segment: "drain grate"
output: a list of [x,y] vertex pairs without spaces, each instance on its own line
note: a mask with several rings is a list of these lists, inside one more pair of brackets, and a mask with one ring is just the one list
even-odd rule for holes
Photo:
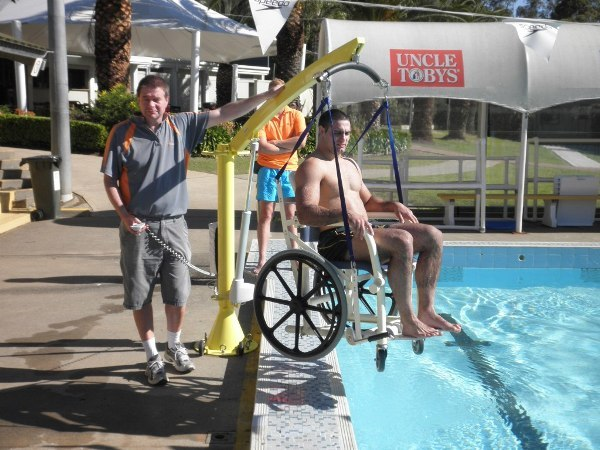
[[214,432],[206,435],[206,439],[205,443],[212,445],[231,445],[235,443],[235,432]]

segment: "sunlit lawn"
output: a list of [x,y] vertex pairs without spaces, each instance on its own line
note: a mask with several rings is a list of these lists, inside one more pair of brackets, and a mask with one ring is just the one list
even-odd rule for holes
[[[434,133],[434,139],[433,143],[413,145],[408,151],[409,156],[424,156],[433,157],[440,156],[435,160],[413,160],[410,167],[422,167],[431,166],[443,162],[446,155],[455,155],[472,156],[476,155],[479,138],[474,135],[468,135],[464,141],[443,139],[445,132],[439,131]],[[598,174],[597,170],[584,170],[570,166],[547,147],[540,147],[539,155],[538,176],[543,179],[551,180],[557,175],[567,175]],[[514,157],[518,160],[520,152],[520,142],[491,137],[487,139],[488,157]],[[411,205],[433,206],[442,204],[437,197],[438,190],[419,190],[409,192]],[[195,157],[190,160],[190,170],[212,173],[217,173],[216,160],[211,157]],[[487,168],[486,175],[488,184],[504,184],[505,171],[503,162]],[[449,182],[458,181],[456,173],[411,177],[410,182]],[[250,156],[239,156],[234,159],[235,175],[244,175],[248,173],[250,161]],[[386,160],[391,161],[391,156],[380,154],[375,155],[367,154],[363,157],[365,161],[364,168],[370,168],[383,167],[365,164],[369,159],[381,161]],[[540,183],[538,193],[551,193],[553,189],[552,183]],[[510,161],[508,171],[509,176],[508,183],[515,183],[515,164]],[[529,145],[529,177],[533,177],[533,145]],[[474,181],[475,171],[468,172],[464,171],[464,181]],[[593,160],[600,161],[600,155],[585,153]],[[375,178],[390,181],[389,176]],[[420,150],[425,146],[427,151]],[[493,200],[487,203],[493,205]],[[495,203],[501,204],[500,200]]]

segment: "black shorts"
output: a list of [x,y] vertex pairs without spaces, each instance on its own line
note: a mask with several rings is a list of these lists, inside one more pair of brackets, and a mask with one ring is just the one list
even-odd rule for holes
[[[326,230],[320,232],[317,249],[319,254],[329,261],[347,261],[350,259],[347,246],[345,228],[343,227],[339,227]],[[377,224],[372,224],[373,228],[388,228],[389,224],[381,223],[375,223]],[[353,238],[353,232],[351,232],[351,238]]]
[[[326,230],[320,232],[318,244],[318,253],[326,259],[330,261],[345,261],[349,260],[349,254],[346,239],[346,235],[344,227],[339,227]],[[353,235],[351,232],[351,238]]]

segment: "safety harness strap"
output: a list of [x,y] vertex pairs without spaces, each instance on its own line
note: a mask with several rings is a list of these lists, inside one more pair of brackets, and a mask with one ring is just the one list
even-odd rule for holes
[[313,116],[308,125],[305,129],[301,134],[296,142],[292,151],[289,156],[288,160],[286,162],[278,172],[275,178],[277,182],[278,182],[286,169],[289,162],[300,146],[314,125],[316,119],[323,110],[325,106],[330,105],[330,98],[328,97],[323,98],[319,107]]
[[374,114],[362,133],[353,146],[352,152],[384,110],[386,113],[386,123],[388,131],[388,138],[390,146],[390,150],[392,155],[393,167],[398,197],[400,202],[403,203],[403,198],[401,186],[401,181],[400,177],[395,145],[395,141],[393,132],[389,110],[389,102],[387,97],[382,104]]
[[[352,239],[347,210],[343,185],[343,181],[339,161],[339,154],[335,140],[335,136],[333,132],[331,133],[334,152],[337,177],[343,221],[345,233],[345,237],[350,261],[353,269],[356,267],[356,263],[353,251]],[[326,112],[329,114],[330,126],[333,126],[333,119],[331,113],[331,108]]]

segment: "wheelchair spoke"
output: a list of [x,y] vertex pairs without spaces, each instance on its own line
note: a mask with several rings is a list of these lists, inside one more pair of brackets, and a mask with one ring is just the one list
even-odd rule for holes
[[321,334],[320,331],[319,327],[316,326],[313,321],[308,314],[304,313],[302,315],[307,323],[310,327],[314,334],[320,341],[321,343],[325,342],[325,340]]
[[269,330],[275,331],[287,321],[287,319],[293,315],[293,313],[290,308],[290,310],[287,313],[282,316],[279,321],[276,322],[273,326],[269,327],[271,329]]
[[276,268],[272,271],[281,283],[281,285],[286,291],[289,296],[290,297],[294,297],[294,294],[291,289],[288,282],[284,279],[280,272],[279,268]]

